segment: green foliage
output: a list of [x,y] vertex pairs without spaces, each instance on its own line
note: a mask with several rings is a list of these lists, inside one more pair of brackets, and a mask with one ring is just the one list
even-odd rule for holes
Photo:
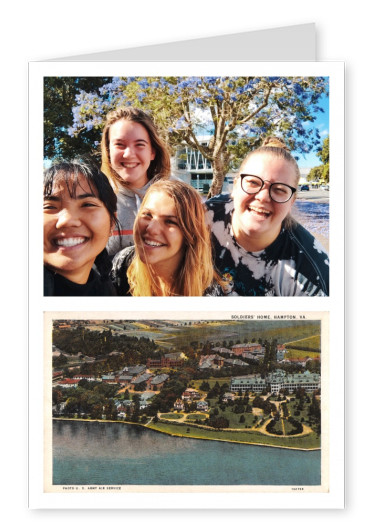
[[322,165],[312,168],[309,173],[307,177],[307,181],[324,181],[328,184],[329,180],[329,136],[324,139],[324,140],[321,148],[317,151],[317,155],[321,161]]
[[[210,194],[216,194],[221,190],[224,178],[230,167],[235,168],[246,153],[258,146],[263,136],[280,133],[291,148],[305,153],[318,143],[315,127],[305,125],[314,122],[316,115],[323,110],[319,107],[320,96],[327,93],[327,78],[277,77],[175,77],[163,78],[151,77],[113,78],[46,78],[45,89],[46,156],[52,158],[57,154],[67,156],[83,152],[96,153],[102,127],[107,113],[118,106],[133,105],[151,113],[163,137],[173,149],[184,144],[200,151],[203,156],[211,162],[214,176]],[[200,144],[198,137],[202,131],[209,132],[211,139],[207,145]]]
[[329,136],[324,139],[322,147],[317,152],[317,154],[323,165],[329,164]]
[[58,357],[54,357],[52,361],[52,366],[55,368],[60,368],[65,366],[68,358],[62,354],[61,353]]
[[[53,343],[60,349],[73,355],[76,355],[81,352],[86,356],[97,359],[94,363],[92,361],[81,363],[80,372],[87,374],[95,374],[96,376],[113,371],[119,370],[126,365],[139,364],[146,364],[147,358],[152,357],[158,349],[154,342],[144,337],[139,338],[131,336],[123,336],[113,335],[110,329],[102,331],[89,330],[83,326],[78,326],[77,328],[59,329],[59,321],[55,321],[53,332]],[[62,367],[68,360],[66,356],[61,355],[57,358],[54,358],[54,368]],[[167,352],[163,348],[161,352]]]
[[146,389],[146,382],[144,382],[146,381],[135,384],[134,389],[136,391],[145,391]]
[[205,392],[209,391],[210,390],[210,386],[208,382],[207,381],[203,381],[199,388],[201,390]]
[[99,89],[102,85],[110,80],[110,78],[84,77],[79,78],[69,77],[44,77],[44,157],[47,159],[53,159],[65,157],[72,157],[90,153],[95,154],[95,142],[98,141],[98,132],[94,130],[89,130],[82,131],[79,137],[75,137],[68,134],[68,128],[72,121],[72,108],[76,103],[76,96],[80,90],[91,92]]
[[225,429],[229,427],[229,420],[222,416],[215,416],[207,420],[207,424],[212,427],[219,430],[220,429]]

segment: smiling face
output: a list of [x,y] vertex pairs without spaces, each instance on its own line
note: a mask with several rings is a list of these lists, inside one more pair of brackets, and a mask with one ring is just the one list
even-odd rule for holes
[[109,145],[110,161],[112,169],[116,172],[119,177],[119,183],[127,186],[132,189],[140,189],[148,182],[147,171],[151,162],[155,157],[155,151],[152,146],[148,132],[144,126],[136,122],[131,121],[124,119],[116,121],[110,128],[109,133]]
[[150,193],[146,198],[137,217],[135,235],[135,241],[141,261],[151,265],[156,274],[168,280],[174,277],[183,259],[185,250],[183,233],[180,227],[173,199],[164,192],[156,191]]
[[256,154],[251,156],[241,169],[241,173],[257,176],[267,181],[261,191],[253,195],[249,195],[242,190],[240,177],[236,178],[232,195],[234,199],[234,211],[232,219],[232,226],[235,237],[239,244],[248,251],[256,252],[265,248],[275,240],[280,232],[283,221],[290,211],[295,199],[295,195],[286,203],[278,203],[270,199],[269,190],[269,183],[279,182],[296,187],[296,175],[294,166],[289,162],[281,158],[277,158],[268,154]]
[[76,283],[85,284],[88,278],[95,259],[105,247],[110,234],[111,226],[110,214],[100,199],[96,196],[96,192],[90,188],[86,179],[81,176],[78,180],[77,187],[74,194],[70,193],[63,179],[59,179],[53,187],[51,194],[44,198],[44,264],[57,273]]

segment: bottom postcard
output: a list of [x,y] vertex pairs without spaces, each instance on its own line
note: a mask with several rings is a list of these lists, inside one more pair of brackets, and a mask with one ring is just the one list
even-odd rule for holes
[[81,314],[59,312],[45,314],[45,432],[44,493],[215,492],[274,492],[329,493],[329,391],[328,387],[329,335],[328,314],[323,312],[233,315],[225,312],[209,314],[167,312],[163,315],[151,312],[111,313],[104,317],[97,312]]

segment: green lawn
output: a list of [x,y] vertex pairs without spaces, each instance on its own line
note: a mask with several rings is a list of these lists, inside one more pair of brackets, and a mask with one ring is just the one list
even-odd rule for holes
[[172,420],[176,419],[180,419],[184,417],[184,415],[180,413],[163,413],[159,416],[163,419],[168,419]]
[[320,439],[313,433],[303,437],[273,437],[257,432],[238,432],[209,430],[193,426],[179,425],[159,422],[149,424],[148,428],[170,435],[184,437],[220,440],[230,442],[254,444],[262,445],[277,446],[288,448],[305,449],[318,449],[320,446]]
[[200,390],[199,388],[204,381],[208,382],[210,388],[214,387],[214,386],[217,381],[220,386],[222,386],[226,382],[229,386],[230,384],[231,378],[227,377],[210,377],[212,378],[194,380],[190,382],[191,387],[195,389]]
[[206,415],[199,413],[192,413],[188,415],[187,416],[187,420],[205,420],[207,418]]
[[310,358],[320,358],[320,352],[316,352],[294,349],[287,349],[289,353],[285,355],[286,357],[291,358],[303,359],[307,357]]
[[[225,412],[218,408],[219,411],[218,416],[222,416],[228,420],[229,420],[229,428],[236,429],[243,429],[247,426],[248,427],[254,427],[256,423],[254,423],[255,416],[251,413],[235,413],[231,410],[232,406],[225,408]],[[242,415],[245,419],[245,422],[240,422],[240,418]]]

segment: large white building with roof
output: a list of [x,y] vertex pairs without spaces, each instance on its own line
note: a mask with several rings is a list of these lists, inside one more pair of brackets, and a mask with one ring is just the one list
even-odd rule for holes
[[320,375],[316,373],[312,373],[308,370],[303,373],[288,374],[284,370],[279,369],[263,378],[259,375],[253,375],[239,376],[231,378],[230,390],[233,392],[245,391],[262,392],[270,386],[271,393],[279,393],[281,389],[287,389],[290,393],[295,391],[299,388],[304,388],[308,393],[320,389],[321,383],[321,379]]

